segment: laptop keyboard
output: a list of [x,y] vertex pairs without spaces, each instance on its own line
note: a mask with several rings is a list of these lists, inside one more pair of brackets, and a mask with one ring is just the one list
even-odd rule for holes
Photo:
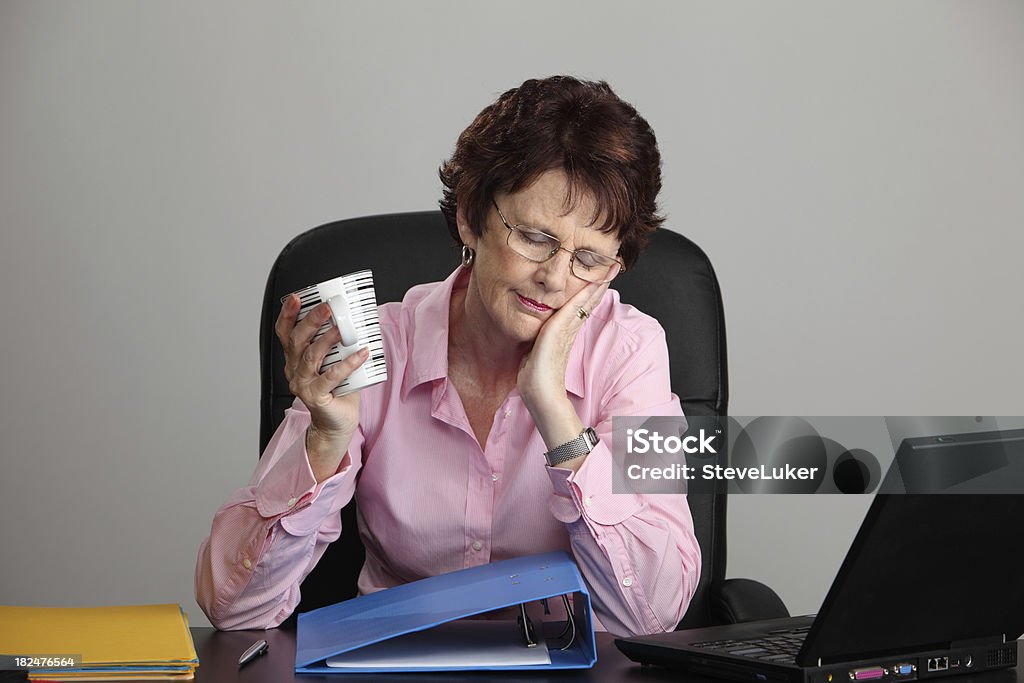
[[781,664],[795,664],[795,659],[811,626],[804,627],[769,631],[767,635],[750,639],[722,640],[692,643],[691,647],[702,648],[736,656],[747,657],[769,662]]

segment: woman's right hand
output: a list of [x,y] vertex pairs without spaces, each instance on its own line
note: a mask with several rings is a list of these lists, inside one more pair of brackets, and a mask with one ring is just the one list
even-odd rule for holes
[[314,308],[300,321],[296,322],[300,306],[298,297],[293,294],[285,300],[275,325],[275,332],[284,350],[285,360],[284,370],[291,393],[301,400],[310,412],[311,424],[307,440],[307,448],[317,479],[321,481],[314,459],[314,452],[327,460],[321,464],[333,475],[358,425],[360,400],[358,391],[340,397],[334,396],[332,391],[368,358],[368,350],[364,348],[328,368],[322,375],[319,370],[325,356],[340,339],[340,332],[334,325],[314,343],[312,339],[321,326],[331,318],[328,304],[322,303]]

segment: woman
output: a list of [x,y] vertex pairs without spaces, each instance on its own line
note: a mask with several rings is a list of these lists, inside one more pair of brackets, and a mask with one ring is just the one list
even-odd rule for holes
[[612,415],[681,415],[679,400],[671,393],[665,333],[653,319],[620,302],[608,282],[635,262],[647,234],[659,225],[660,156],[649,124],[605,84],[554,77],[529,81],[497,98],[460,136],[453,156],[439,171],[446,190],[440,205],[462,250],[462,263],[445,282],[413,287],[402,302],[379,307],[390,378],[385,383],[337,399],[330,391],[367,358],[361,352],[319,374],[321,361],[340,336],[335,328],[313,344],[310,339],[330,314],[324,304],[297,323],[298,299],[286,300],[276,324],[294,400],[250,482],[217,511],[210,537],[201,545],[196,572],[196,599],[217,628],[267,628],[283,622],[299,603],[299,584],[340,531],[339,511],[355,494],[361,513],[360,532],[368,554],[358,584],[362,593],[501,559],[559,549],[570,550],[592,590],[593,606],[602,625],[617,635],[671,631],[686,609],[700,574],[700,555],[683,496],[613,494],[610,449]]

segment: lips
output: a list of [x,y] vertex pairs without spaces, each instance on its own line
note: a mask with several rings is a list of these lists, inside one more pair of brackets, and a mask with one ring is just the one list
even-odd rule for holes
[[526,307],[530,309],[541,313],[553,310],[552,307],[546,305],[521,295],[517,293],[517,296],[520,302]]

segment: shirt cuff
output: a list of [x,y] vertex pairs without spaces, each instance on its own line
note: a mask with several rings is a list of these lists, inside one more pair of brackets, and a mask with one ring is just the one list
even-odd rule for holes
[[[351,468],[351,458],[346,452],[336,473],[318,484],[309,464],[305,443],[305,430],[302,435],[292,443],[270,468],[254,489],[254,496],[257,509],[263,518],[271,518],[286,515],[292,516],[299,511],[309,507],[319,500],[329,501],[331,492],[338,488],[342,476]],[[315,512],[309,516],[319,517],[318,523],[330,510],[330,503],[325,503],[323,511],[317,516]]]
[[553,516],[560,521],[567,524],[571,524],[580,518],[579,508],[574,498],[574,490],[568,478],[574,473],[568,469],[556,467],[547,467],[553,488],[553,494],[549,503],[549,508]]
[[565,523],[573,523],[582,516],[594,523],[605,526],[618,524],[643,510],[645,505],[641,497],[634,493],[612,493],[612,457],[609,448],[602,442],[597,444],[576,472],[565,468],[552,467],[548,469],[553,488],[553,494],[549,507],[554,517]]

